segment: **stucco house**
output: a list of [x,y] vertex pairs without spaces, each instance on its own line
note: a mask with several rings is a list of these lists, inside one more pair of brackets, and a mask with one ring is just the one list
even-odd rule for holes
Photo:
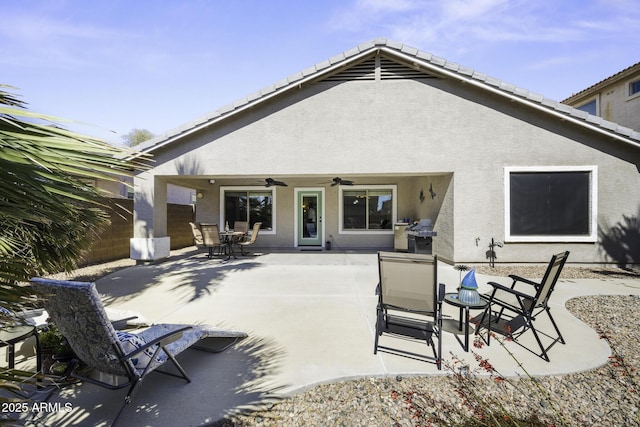
[[581,91],[562,101],[565,104],[636,130],[640,130],[640,62],[639,62]]
[[169,238],[166,228],[166,188],[169,183],[197,190],[197,221],[222,224],[239,220],[263,223],[259,239],[260,248],[326,249],[328,241],[333,249],[354,248],[393,249],[395,222],[431,218],[436,233],[431,250],[442,259],[458,263],[486,263],[488,246],[492,239],[504,244],[495,248],[496,262],[547,262],[553,252],[571,250],[570,263],[638,262],[638,248],[629,243],[629,220],[638,224],[640,213],[640,133],[425,52],[387,39],[375,39],[324,61],[140,146],[141,152],[154,155],[153,168],[136,175],[134,201],[134,237],[131,241],[131,257],[144,262],[169,256]]

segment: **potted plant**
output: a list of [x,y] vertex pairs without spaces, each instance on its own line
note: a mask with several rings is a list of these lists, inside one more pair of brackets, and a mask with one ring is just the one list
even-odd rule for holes
[[69,360],[73,358],[74,354],[66,339],[57,328],[55,324],[49,323],[46,328],[41,331],[39,336],[42,358],[42,367],[44,373],[50,373],[60,375],[65,372]]

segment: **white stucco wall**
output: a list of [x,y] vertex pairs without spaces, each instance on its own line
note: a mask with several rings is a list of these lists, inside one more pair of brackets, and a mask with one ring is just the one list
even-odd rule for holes
[[[430,79],[426,83],[413,80],[357,81],[304,86],[290,96],[272,101],[238,115],[234,119],[193,135],[155,153],[156,167],[149,173],[158,176],[192,178],[196,176],[217,177],[217,184],[205,188],[204,198],[198,201],[198,215],[202,222],[217,221],[219,210],[216,186],[223,182],[244,185],[256,182],[255,177],[285,176],[290,187],[277,187],[278,223],[276,236],[265,236],[264,242],[276,246],[292,243],[293,187],[307,183],[314,176],[357,176],[359,184],[397,183],[400,202],[398,215],[416,218],[433,215],[439,235],[435,247],[457,262],[483,262],[490,238],[504,242],[504,167],[534,165],[597,165],[599,178],[598,223],[615,224],[625,215],[637,215],[640,204],[639,154],[615,141],[496,97],[450,80]],[[600,262],[605,258],[597,244],[552,243],[538,244],[517,243],[497,249],[498,261],[523,262],[546,262],[552,253],[568,249],[573,253],[569,261]],[[393,235],[362,238],[339,236],[344,246],[392,245]],[[420,187],[426,192],[431,181],[441,197],[422,205],[416,200]],[[332,212],[338,200],[331,187],[327,187],[327,227],[337,220]]]

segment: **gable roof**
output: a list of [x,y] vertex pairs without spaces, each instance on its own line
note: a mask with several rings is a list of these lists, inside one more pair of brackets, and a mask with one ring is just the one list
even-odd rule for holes
[[143,143],[137,147],[140,153],[150,153],[175,141],[235,115],[308,82],[320,79],[357,63],[371,54],[378,52],[385,53],[387,57],[411,64],[416,69],[424,73],[427,78],[429,74],[458,80],[513,101],[526,105],[562,120],[566,120],[617,140],[640,148],[640,132],[631,129],[589,114],[514,85],[412,47],[383,38],[378,38],[362,44],[301,71],[193,121]]

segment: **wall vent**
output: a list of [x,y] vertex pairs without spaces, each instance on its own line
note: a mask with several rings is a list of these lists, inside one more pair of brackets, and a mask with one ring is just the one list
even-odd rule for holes
[[379,70],[379,80],[402,79],[419,79],[434,78],[435,76],[428,73],[411,67],[382,56],[373,56],[363,61],[335,74],[321,80],[324,81],[341,81],[364,80],[376,80],[376,69]]

